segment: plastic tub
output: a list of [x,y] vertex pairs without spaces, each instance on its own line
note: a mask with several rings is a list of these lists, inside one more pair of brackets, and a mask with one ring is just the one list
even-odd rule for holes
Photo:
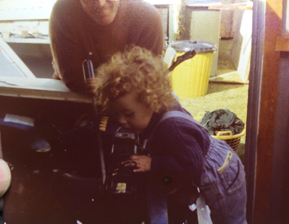
[[207,93],[210,73],[213,55],[215,48],[214,44],[209,42],[192,40],[186,40],[182,41],[178,41],[170,45],[177,51],[176,57],[180,56],[189,51],[195,50],[197,54],[192,58],[184,61],[175,68],[172,72],[170,76],[170,80],[172,84],[172,88],[175,93],[180,97],[186,97],[190,98],[202,96]]

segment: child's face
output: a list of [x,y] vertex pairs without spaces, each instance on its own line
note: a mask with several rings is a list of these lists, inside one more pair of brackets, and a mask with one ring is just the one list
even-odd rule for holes
[[138,134],[142,132],[148,125],[152,116],[153,112],[150,108],[149,108],[143,103],[138,101],[137,96],[139,95],[135,92],[131,92],[115,100],[112,104],[111,108],[117,120],[122,126],[124,128],[130,129],[133,133]]

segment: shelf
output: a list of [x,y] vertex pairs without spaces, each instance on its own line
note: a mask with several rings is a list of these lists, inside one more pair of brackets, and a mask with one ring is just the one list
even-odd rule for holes
[[50,40],[49,39],[45,39],[31,38],[4,38],[5,42],[10,43],[24,43],[39,44],[50,44]]
[[0,96],[8,96],[21,97],[41,99],[49,99],[65,101],[71,101],[78,102],[91,103],[91,98],[87,95],[83,94],[79,94],[71,91],[67,88],[61,80],[48,79],[40,78],[29,78],[7,77],[0,77]]

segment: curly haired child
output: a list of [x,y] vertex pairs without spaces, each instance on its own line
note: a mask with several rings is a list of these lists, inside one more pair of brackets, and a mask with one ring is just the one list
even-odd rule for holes
[[[148,155],[133,155],[126,161],[126,166],[136,166],[133,172],[141,172],[162,173],[172,177],[173,182],[178,173],[183,179],[183,185],[190,185],[198,187],[211,211],[211,218],[214,224],[219,223],[241,224],[246,223],[246,189],[244,168],[237,154],[224,142],[213,138],[208,134],[207,130],[197,123],[179,116],[172,116],[157,124],[167,111],[180,111],[188,116],[188,112],[180,106],[173,94],[168,76],[168,72],[164,65],[161,57],[155,57],[147,50],[137,47],[130,47],[123,53],[116,53],[108,63],[104,64],[98,69],[96,78],[88,80],[89,91],[95,94],[103,108],[111,111],[114,117],[122,127],[129,129],[139,136],[140,141],[150,140],[147,143]],[[186,191],[187,197],[191,198],[190,191]]]

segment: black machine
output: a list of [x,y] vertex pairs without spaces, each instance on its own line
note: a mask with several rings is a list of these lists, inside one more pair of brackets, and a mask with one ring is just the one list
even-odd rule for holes
[[128,159],[131,155],[135,154],[139,154],[141,153],[135,141],[136,139],[135,135],[127,130],[121,129],[123,128],[118,128],[114,138],[109,157],[109,161],[108,170],[106,181],[106,191],[112,194],[133,194],[138,190],[138,186],[141,181],[140,176],[134,173],[133,172],[134,167],[125,167],[125,164],[122,164],[122,162]]

